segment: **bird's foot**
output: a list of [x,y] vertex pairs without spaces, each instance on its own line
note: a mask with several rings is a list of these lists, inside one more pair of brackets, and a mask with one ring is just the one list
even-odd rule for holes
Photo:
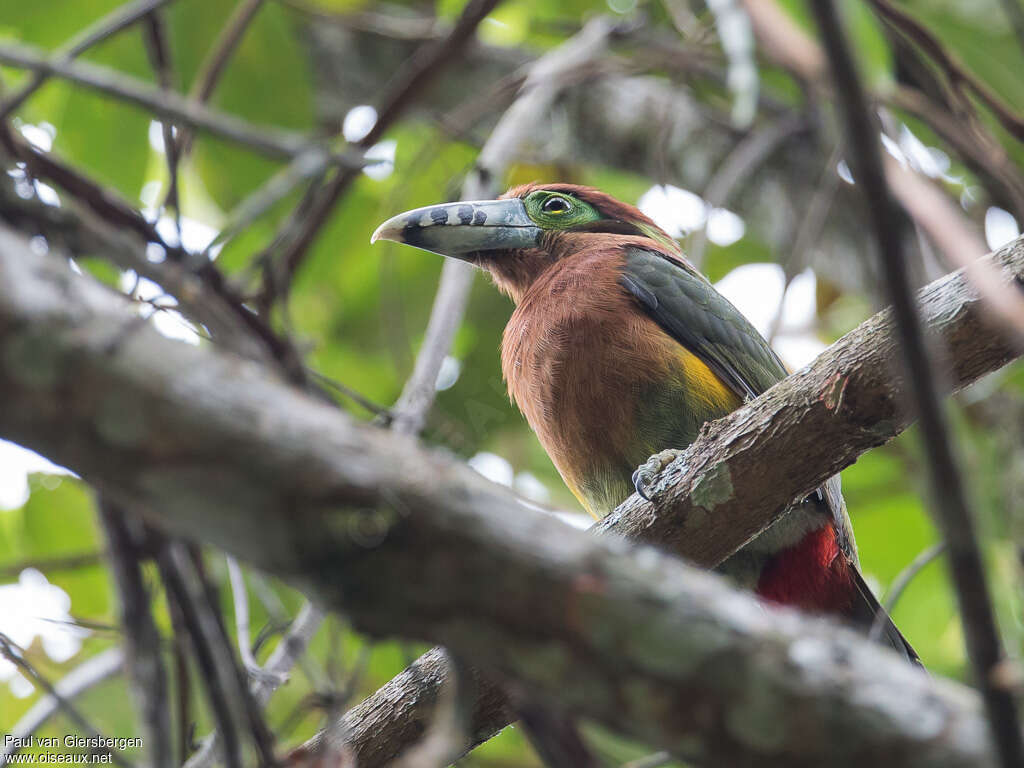
[[667,449],[653,455],[633,473],[632,478],[635,489],[640,496],[649,501],[653,499],[648,492],[651,487],[666,467],[684,452],[680,449]]

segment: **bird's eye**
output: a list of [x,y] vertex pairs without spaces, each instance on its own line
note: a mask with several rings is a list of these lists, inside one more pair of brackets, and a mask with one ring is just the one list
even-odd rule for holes
[[558,196],[553,196],[545,200],[541,207],[542,211],[549,214],[560,214],[569,211],[571,207],[570,203],[566,198]]

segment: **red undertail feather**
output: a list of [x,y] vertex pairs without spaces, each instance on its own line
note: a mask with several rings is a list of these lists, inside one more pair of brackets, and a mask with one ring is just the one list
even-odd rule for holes
[[857,596],[852,569],[846,557],[842,554],[833,525],[827,524],[809,533],[796,545],[771,558],[761,575],[755,592],[764,599],[796,607],[811,612],[846,614],[852,606]]

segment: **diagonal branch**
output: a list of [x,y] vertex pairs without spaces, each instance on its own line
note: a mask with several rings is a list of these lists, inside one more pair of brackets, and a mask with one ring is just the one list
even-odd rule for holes
[[121,620],[125,635],[124,648],[128,672],[146,736],[146,750],[153,768],[169,768],[173,765],[170,736],[170,715],[167,702],[167,679],[162,658],[161,637],[150,608],[152,598],[144,582],[140,559],[140,546],[143,530],[138,519],[128,519],[123,511],[101,497],[98,501],[100,517],[108,543],[110,569],[120,594]]
[[[385,92],[377,119],[368,133],[355,145],[362,150],[369,149],[379,140],[410,104],[414,101],[445,67],[461,55],[484,19],[498,4],[499,0],[470,0],[463,9],[455,25],[445,37],[422,45],[395,75]],[[358,169],[351,168],[340,171],[319,189],[311,190],[304,201],[288,220],[272,246],[281,249],[279,263],[267,262],[267,282],[261,302],[268,306],[278,295],[286,295],[312,244],[345,192],[358,176]]]
[[[189,99],[195,103],[206,104],[212,95],[217,84],[227,65],[242,39],[247,29],[264,3],[264,0],[245,0],[237,6],[222,30],[210,53],[204,60],[189,92]],[[180,156],[186,157],[191,149],[193,136],[189,130],[183,130],[176,141]]]
[[[652,543],[709,569],[718,565],[781,515],[792,504],[870,449],[885,443],[910,426],[911,417],[897,406],[904,401],[905,383],[895,374],[898,357],[891,315],[887,310],[876,315],[825,351],[811,366],[789,377],[756,401],[707,428],[683,458],[671,465],[663,476],[655,505],[634,495],[592,529]],[[973,293],[961,270],[937,281],[917,293],[923,321],[948,350],[950,385],[958,390],[1017,356],[1016,347],[987,326],[984,302]],[[436,694],[439,663],[436,648],[348,713],[343,720],[361,765],[371,768],[385,764],[391,750],[399,751],[407,733],[429,717]],[[512,721],[503,697],[496,688],[483,686],[467,748],[485,740]],[[1024,285],[1024,240],[1020,240],[986,260],[1010,287]],[[318,735],[306,747],[314,752],[321,741]],[[765,482],[765,467],[772,467],[771,482]]]
[[40,698],[8,731],[12,739],[4,744],[0,752],[0,760],[5,764],[12,764],[23,743],[51,718],[64,710],[70,701],[123,671],[124,665],[124,651],[119,647],[113,647],[87,659],[62,678],[53,684],[53,691]]
[[[530,68],[518,97],[503,115],[488,138],[462,188],[462,200],[476,200],[495,197],[502,191],[499,187],[509,166],[544,115],[571,81],[566,76],[584,63],[594,59],[605,50],[614,28],[607,18],[597,17],[565,43],[537,60]],[[420,434],[436,395],[436,382],[444,359],[450,349],[465,310],[475,271],[468,263],[446,258],[421,348],[417,356],[413,370],[393,410],[395,430],[409,434]]]
[[[0,46],[0,63],[10,66],[61,78],[147,110],[157,117],[207,132],[248,147],[267,156],[287,160],[312,150],[329,151],[303,136],[270,126],[255,126],[234,115],[223,113],[191,101],[174,92],[163,92],[135,78],[89,62],[68,62],[61,59],[48,59],[33,47],[14,43],[5,43]],[[332,161],[341,168],[360,169],[371,163],[355,152],[331,153]]]
[[[38,450],[173,532],[199,537],[293,581],[371,635],[396,634],[441,643],[469,662],[564,710],[698,763],[723,764],[862,766],[868,760],[911,766],[992,766],[994,761],[978,696],[961,687],[930,679],[856,635],[787,611],[766,611],[752,598],[727,588],[716,578],[649,549],[572,530],[449,459],[387,431],[364,425],[276,381],[257,364],[168,340],[136,322],[128,303],[53,257],[35,255],[23,239],[0,229],[0,398],[0,434]],[[832,347],[815,363],[707,430],[662,482],[657,505],[632,499],[616,514],[616,531],[634,529],[679,548],[679,531],[697,532],[695,553],[710,565],[735,550],[823,480],[907,426],[909,418],[896,407],[907,386],[893,371],[897,354],[890,314],[884,311]],[[950,379],[960,387],[1013,359],[1013,349],[985,324],[975,295],[959,272],[930,285],[917,295],[922,318],[951,350]],[[991,257],[1006,282],[1024,277],[1024,240]],[[771,483],[763,482],[767,465],[777,471]]]
[[[118,7],[80,32],[56,51],[53,57],[56,62],[68,63],[90,48],[116,34],[166,5],[173,0],[137,0]],[[44,84],[50,75],[44,71],[38,70],[33,73],[28,82],[0,102],[0,123],[4,120]]]
[[1024,743],[1013,693],[997,680],[997,667],[1005,660],[970,504],[953,448],[938,389],[939,376],[928,354],[924,330],[914,304],[908,268],[902,249],[902,230],[899,210],[888,193],[878,127],[869,108],[850,48],[832,0],[814,0],[811,5],[830,61],[851,150],[854,171],[865,196],[879,254],[887,294],[890,299],[905,372],[909,379],[908,396],[920,418],[923,451],[927,459],[927,473],[937,520],[949,548],[949,559],[969,656],[976,681],[981,690],[1002,765],[1006,768],[1024,765]]

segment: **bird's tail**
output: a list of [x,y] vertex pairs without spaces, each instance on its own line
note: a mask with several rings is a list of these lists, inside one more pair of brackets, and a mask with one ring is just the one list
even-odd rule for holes
[[923,668],[920,658],[914,649],[895,625],[885,610],[880,604],[856,567],[851,564],[849,569],[853,577],[853,582],[858,593],[851,606],[848,618],[866,630],[881,643],[891,647],[911,662]]

